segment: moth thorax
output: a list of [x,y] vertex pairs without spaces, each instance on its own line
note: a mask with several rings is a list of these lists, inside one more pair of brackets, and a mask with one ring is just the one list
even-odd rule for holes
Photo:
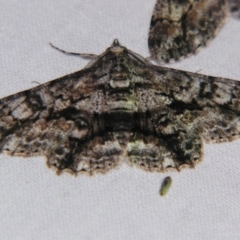
[[123,64],[119,64],[119,63],[113,67],[110,73],[110,84],[111,88],[128,88],[130,85],[130,79],[129,79],[126,67]]

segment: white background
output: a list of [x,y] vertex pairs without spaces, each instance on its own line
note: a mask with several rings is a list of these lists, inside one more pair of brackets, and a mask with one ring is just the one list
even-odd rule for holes
[[[231,143],[204,145],[205,160],[193,170],[185,170],[166,174],[150,173],[124,165],[104,175],[96,175],[92,177],[82,176],[74,177],[68,174],[58,176],[51,170],[46,167],[44,158],[19,158],[0,155],[0,239],[81,239],[85,240],[100,239],[108,240],[117,239],[154,239],[174,240],[179,239],[240,240],[240,139]],[[48,41],[63,49],[78,52],[101,53],[111,44],[114,38],[118,38],[123,45],[145,57],[149,56],[147,45],[148,28],[155,0],[67,0],[20,0],[0,0],[0,98],[35,86],[48,81],[81,69],[86,65],[87,61],[80,58],[67,56],[51,48]],[[181,69],[240,80],[240,21],[230,19],[214,41],[197,55],[170,66]],[[167,174],[173,178],[173,185],[166,197],[161,198],[158,193],[161,181]]]

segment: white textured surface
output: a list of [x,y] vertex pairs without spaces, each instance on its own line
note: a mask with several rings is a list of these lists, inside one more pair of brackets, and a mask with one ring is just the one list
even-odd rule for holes
[[[46,167],[43,158],[12,158],[0,154],[0,239],[45,239],[78,239],[89,240],[96,239],[117,240],[154,239],[174,240],[179,239],[194,240],[240,240],[240,140],[230,143],[205,146],[205,160],[193,170],[185,170],[168,174],[173,177],[173,184],[165,198],[159,198],[158,191],[162,180],[167,174],[150,173],[124,165],[120,168],[105,175],[97,175],[92,177],[80,176],[76,178],[66,174],[59,177]],[[0,0],[1,11],[0,20],[0,98],[29,88],[83,68],[88,62],[79,58],[64,55],[49,47],[48,42],[50,41],[59,47],[71,51],[79,52],[102,53],[112,42],[116,36],[123,45],[144,56],[148,57],[147,38],[150,19],[155,0],[123,0],[119,1],[107,0],[30,0]],[[218,36],[207,48],[202,50],[198,55],[185,60],[180,63],[171,65],[172,67],[240,80],[240,21],[230,19]]]

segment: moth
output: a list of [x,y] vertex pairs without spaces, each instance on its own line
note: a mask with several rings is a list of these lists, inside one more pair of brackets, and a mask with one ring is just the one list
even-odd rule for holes
[[216,143],[230,141],[239,138],[240,124],[240,85],[238,81],[177,70],[160,66],[156,66],[143,57],[121,45],[117,39],[101,55],[89,55],[79,54],[80,56],[93,58],[84,69],[19,93],[0,99],[0,151],[10,155],[27,157],[38,156],[46,156],[48,167],[53,167],[57,172],[68,171],[72,173],[87,173],[91,175],[97,172],[104,173],[124,162],[151,171],[163,172],[169,169],[180,170],[185,167],[193,168],[203,158],[203,141],[210,143]]
[[151,20],[148,39],[148,43],[151,55],[151,57],[161,63],[166,63],[172,61],[176,61],[195,53],[202,47],[206,46],[216,35],[225,23],[229,13],[236,18],[240,18],[240,0],[157,0],[153,12]]

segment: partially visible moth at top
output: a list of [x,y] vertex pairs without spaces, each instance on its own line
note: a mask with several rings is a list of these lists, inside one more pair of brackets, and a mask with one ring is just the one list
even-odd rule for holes
[[240,18],[240,0],[158,0],[156,2],[151,20],[148,41],[151,57],[161,63],[166,63],[172,61],[176,61],[189,55],[194,54],[202,47],[205,46],[214,38],[225,22],[230,12],[235,18]]
[[240,137],[240,82],[233,80],[199,74],[153,65],[143,57],[122,46],[116,38],[110,47],[99,55],[90,55],[78,54],[84,57],[89,56],[93,58],[84,69],[30,89],[4,98],[0,100],[0,152],[15,156],[31,157],[36,156],[46,156],[48,167],[53,167],[57,172],[68,171],[72,173],[87,173],[91,175],[98,172],[104,173],[124,162],[134,166],[150,171],[164,172],[170,169],[180,170],[185,167],[193,168],[203,157],[203,141],[207,143],[217,143],[231,141]]

